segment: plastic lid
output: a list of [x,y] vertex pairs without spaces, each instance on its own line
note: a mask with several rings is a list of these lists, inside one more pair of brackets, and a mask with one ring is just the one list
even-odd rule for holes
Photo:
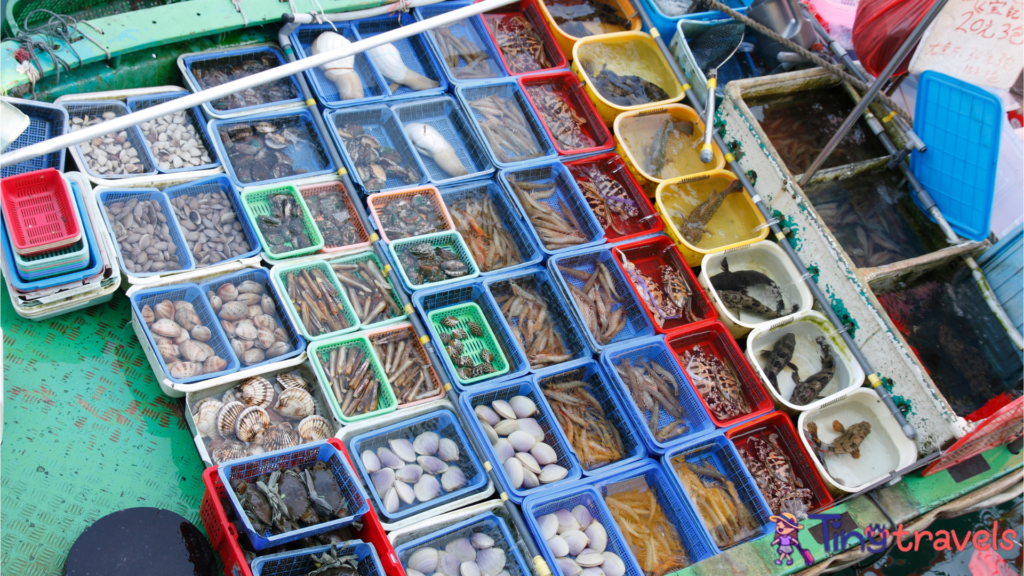
[[911,156],[911,169],[931,196],[950,225],[960,236],[976,241],[985,240],[989,235],[1003,114],[1000,99],[986,90],[941,73],[926,71],[919,78],[915,114],[914,129],[929,147],[925,153],[914,152]]

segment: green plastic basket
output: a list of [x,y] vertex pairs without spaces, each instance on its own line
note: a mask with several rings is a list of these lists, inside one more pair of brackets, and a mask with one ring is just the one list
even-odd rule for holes
[[[480,352],[484,349],[490,350],[494,357],[492,364],[496,371],[473,378],[463,379],[459,373],[459,367],[454,365],[446,349],[438,351],[460,383],[468,385],[482,380],[491,379],[507,373],[510,368],[509,364],[502,351],[493,332],[482,311],[476,303],[468,302],[429,312],[428,320],[437,334],[447,333],[458,328],[469,332],[467,323],[471,321],[479,325],[483,332],[483,337],[475,337],[470,333],[468,339],[462,340],[464,348],[462,356],[468,356],[476,363],[481,363]],[[454,317],[459,323],[454,327],[448,327],[441,324],[441,320],[447,316]],[[443,342],[435,342],[435,346],[443,347]]]
[[[308,261],[302,263],[287,265],[278,265],[271,269],[271,279],[282,298],[294,323],[299,329],[302,335],[309,341],[320,340],[353,332],[360,328],[360,322],[354,311],[345,291],[342,290],[330,266],[324,261]],[[287,276],[289,272],[317,269],[321,270],[337,292],[343,306],[342,312],[349,324],[348,328],[320,335],[313,335],[304,324],[294,304],[288,294]]]
[[[295,186],[289,185],[273,186],[246,192],[241,197],[244,208],[251,225],[255,231],[265,252],[272,255],[274,260],[281,260],[288,258],[315,253],[324,247],[324,240],[311,215],[301,194]],[[257,223],[257,218],[261,215],[271,215],[271,208],[269,201],[269,196],[280,193],[291,194],[302,211],[305,231],[313,244],[307,248],[295,249],[280,253],[270,252],[269,245]]]
[[[307,350],[309,356],[312,360],[314,370],[331,407],[339,421],[345,424],[349,424],[395,411],[397,407],[397,402],[389,382],[368,338],[362,334],[353,336],[337,337],[310,344]],[[370,357],[371,365],[380,382],[381,392],[378,398],[378,409],[360,415],[349,417],[344,416],[332,389],[321,359],[321,353],[327,355],[331,350],[340,347],[350,348],[357,347]]]
[[[398,240],[394,240],[387,246],[393,263],[398,270],[403,283],[410,292],[427,287],[435,287],[474,278],[479,275],[479,269],[464,240],[457,231],[444,231]],[[467,265],[468,273],[462,276],[429,283],[413,283],[408,276],[399,256],[407,250],[411,245],[428,242],[433,248],[446,247],[453,251],[462,262]]]
[[[401,300],[395,286],[391,282],[390,278],[384,273],[384,264],[374,251],[370,250],[349,256],[328,261],[329,264],[337,264],[335,263],[350,264],[357,263],[369,260],[373,262],[381,272],[391,289],[391,296],[401,309]],[[408,313],[403,310],[403,314],[374,323],[361,325],[362,329],[376,328],[393,324],[408,319]],[[359,272],[354,273],[358,278],[363,279],[363,274]]]

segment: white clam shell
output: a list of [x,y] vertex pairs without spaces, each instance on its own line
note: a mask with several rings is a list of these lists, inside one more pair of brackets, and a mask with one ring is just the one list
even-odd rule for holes
[[473,546],[479,550],[490,548],[494,546],[495,542],[493,538],[483,533],[475,533],[470,539]]
[[381,469],[381,465],[380,461],[374,452],[370,450],[365,450],[360,454],[361,461],[366,471],[371,474],[380,470]]
[[527,452],[518,452],[515,457],[521,461],[525,469],[535,474],[541,474],[541,467],[534,458],[534,457]]
[[514,420],[504,419],[499,422],[494,428],[495,431],[499,436],[506,437],[519,429],[518,421]]
[[433,475],[442,474],[449,468],[448,464],[441,460],[433,456],[419,456],[416,460],[422,468],[424,473]]
[[533,418],[521,418],[517,421],[518,425],[518,429],[533,435],[537,442],[542,442],[545,438],[545,434],[543,429],[539,423]]
[[468,538],[458,538],[448,543],[445,547],[446,552],[454,556],[462,562],[469,562],[475,560],[477,551]]
[[545,466],[557,462],[557,454],[551,446],[542,442],[538,442],[530,449],[530,453],[541,466]]
[[513,410],[517,418],[527,418],[533,415],[537,409],[536,403],[528,397],[524,396],[515,396],[509,400],[509,404]]
[[588,548],[580,553],[576,558],[576,562],[582,567],[587,568],[601,566],[605,561],[603,554]]
[[[592,567],[590,568],[586,568],[581,572],[580,576],[605,576],[605,574],[600,567]],[[409,574],[407,570],[407,576],[413,576]]]
[[437,453],[437,457],[446,462],[453,462],[459,460],[459,449],[457,444],[453,440],[446,438],[441,438],[439,442]]
[[624,576],[626,569],[623,561],[616,554],[609,552],[604,552],[605,561],[601,564],[601,568],[606,576]]
[[492,426],[497,425],[501,418],[489,407],[485,405],[479,405],[473,409],[480,420]]
[[478,565],[475,561],[464,561],[460,567],[460,576],[481,576],[481,572]]
[[477,554],[476,561],[480,569],[482,576],[496,576],[504,569],[506,562],[505,550],[497,547],[490,548],[479,550]]
[[432,456],[437,453],[439,446],[440,439],[437,433],[431,432],[424,432],[416,437],[413,443],[413,448],[416,454]]
[[550,538],[547,541],[548,546],[554,557],[558,558],[567,556],[569,553],[569,547],[565,539],[559,535],[555,535]]
[[401,503],[396,491],[393,487],[385,493],[383,500],[383,505],[385,510],[389,513],[395,513],[399,508]]
[[423,472],[423,468],[418,465],[414,464],[408,464],[395,473],[396,480],[412,484],[416,483],[419,479]]
[[481,422],[481,425],[485,433],[492,444],[498,441],[500,437],[491,425],[485,422]]
[[515,458],[511,458],[502,463],[512,487],[517,489],[521,487],[523,483],[523,472],[524,470],[521,462]]
[[539,478],[542,484],[546,484],[558,481],[565,478],[568,474],[568,470],[565,468],[557,464],[548,464],[542,468]]
[[559,524],[558,529],[559,534],[572,530],[579,530],[579,526],[578,522],[572,514],[570,510],[566,509],[559,509],[554,514],[556,517]]
[[507,401],[503,400],[496,400],[491,403],[492,408],[500,417],[513,420],[517,419],[515,412]]
[[387,447],[378,447],[376,451],[377,456],[382,466],[394,469],[399,469],[404,467],[405,463]]
[[579,524],[582,530],[585,530],[593,521],[593,517],[588,508],[587,508],[581,504],[574,507],[571,512],[573,516]]
[[394,454],[406,462],[413,463],[417,461],[417,455],[412,444],[408,439],[402,438],[395,438],[388,441],[389,446]]
[[541,485],[538,477],[535,473],[528,469],[524,467],[523,472],[524,475],[523,488],[535,488]]
[[406,576],[427,576],[420,572],[409,567],[404,567],[404,569]]
[[414,486],[414,491],[417,499],[421,502],[427,502],[437,497],[441,491],[441,486],[435,477],[427,474],[423,474]]
[[517,429],[516,431],[509,435],[508,439],[513,448],[518,452],[528,452],[536,443],[535,437],[531,434]]
[[406,504],[411,504],[417,501],[413,487],[406,483],[401,481],[396,481],[394,487],[395,490],[400,500]]
[[441,476],[441,480],[442,488],[447,492],[455,491],[466,485],[467,481],[465,474],[460,468],[451,465]]
[[393,487],[396,479],[396,474],[394,470],[390,468],[382,468],[376,472],[372,473],[370,477],[375,489],[379,495],[384,494]]
[[460,567],[462,563],[456,556],[442,551],[443,552],[439,552],[439,560],[438,564],[437,575],[446,576],[460,576]]
[[515,457],[516,452],[509,441],[503,438],[494,443],[493,448],[498,459],[502,463],[511,458]]
[[569,530],[560,534],[560,535],[566,542],[568,546],[568,555],[575,556],[581,553],[587,546],[589,542],[589,538],[582,532],[578,530]]
[[438,560],[438,550],[430,547],[426,547],[418,549],[412,553],[407,562],[408,567],[424,574],[430,574],[436,571]]
[[558,533],[559,524],[558,517],[554,513],[550,514],[546,514],[536,519],[541,533],[545,540],[549,539]]
[[577,576],[582,572],[582,568],[573,559],[562,557],[564,558],[557,558],[556,563],[563,576]]
[[584,534],[589,538],[589,547],[598,552],[603,552],[606,550],[608,538],[606,530],[600,522],[594,521],[584,530]]

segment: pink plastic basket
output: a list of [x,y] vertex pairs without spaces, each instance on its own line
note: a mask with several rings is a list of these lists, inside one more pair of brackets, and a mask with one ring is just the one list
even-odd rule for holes
[[[360,239],[358,243],[347,245],[332,245],[324,238],[325,244],[322,253],[332,253],[344,251],[356,251],[367,247],[371,244],[368,233],[364,228],[361,220],[355,209],[349,196],[341,182],[334,181],[325,183],[308,185],[297,188],[308,204],[310,197],[331,193],[338,193],[342,198],[350,219],[355,225]],[[323,217],[313,217],[318,226]]]
[[[440,388],[441,392],[437,395],[406,403],[401,403],[396,407],[400,410],[444,398],[445,392],[425,350],[415,329],[411,323],[406,322],[367,331],[365,336],[374,344],[382,338],[394,333],[408,332],[414,344],[415,353],[428,365],[430,376],[435,387]],[[383,365],[386,359],[377,357]],[[397,398],[398,394],[396,389],[395,393]]]
[[833,26],[840,26],[848,28],[852,28],[855,21],[859,0],[807,0],[815,10],[822,20]]
[[413,197],[425,194],[433,211],[434,215],[440,217],[444,222],[444,227],[423,233],[433,233],[451,230],[455,230],[454,224],[437,188],[433,186],[424,186],[392,192],[384,192],[370,195],[367,199],[368,208],[382,240],[388,243],[402,238],[390,238],[386,233],[381,214],[385,207],[397,200],[405,199],[411,203],[413,202]]
[[76,207],[61,173],[51,168],[7,177],[0,181],[4,217],[14,251],[22,255],[32,255],[54,250],[73,244],[81,238],[82,230],[75,213]]

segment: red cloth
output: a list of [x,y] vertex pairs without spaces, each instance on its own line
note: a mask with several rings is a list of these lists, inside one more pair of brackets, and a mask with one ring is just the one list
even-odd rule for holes
[[[857,56],[867,72],[876,77],[880,74],[936,0],[860,0],[852,34],[853,42]],[[899,76],[906,73],[914,50],[911,50],[905,59],[892,75]]]

